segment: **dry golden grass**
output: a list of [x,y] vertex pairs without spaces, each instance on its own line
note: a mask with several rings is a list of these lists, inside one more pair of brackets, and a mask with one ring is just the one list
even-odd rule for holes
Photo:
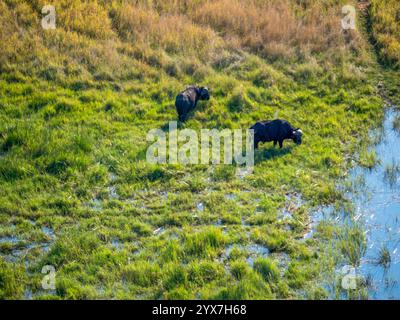
[[373,0],[371,3],[371,8],[370,12],[372,24],[372,29],[373,35],[378,45],[381,59],[386,63],[394,66],[398,68],[400,67],[400,3],[395,0]]
[[115,0],[72,1],[62,0],[55,2],[57,17],[57,30],[41,30],[40,23],[42,6],[48,3],[44,0],[22,1],[0,0],[1,15],[0,20],[0,33],[1,49],[0,68],[17,68],[23,64],[25,74],[29,70],[45,68],[48,64],[62,66],[75,64],[91,73],[103,71],[112,74],[118,74],[126,70],[126,64],[133,64],[132,59],[147,64],[168,69],[171,75],[177,74],[176,67],[190,60],[192,65],[223,65],[222,59],[232,59],[232,55],[243,51],[258,55],[270,61],[301,63],[309,61],[313,55],[325,63],[339,63],[346,56],[364,46],[358,32],[344,33],[340,26],[341,6],[334,1],[329,1],[323,4],[315,0],[299,1],[219,0],[215,1],[201,0],[176,0],[167,2],[159,0],[138,0],[134,5],[131,1]]
[[210,56],[211,52],[216,48],[222,44],[220,40],[210,28],[204,28],[197,26],[185,16],[172,14],[164,15],[160,15],[154,10],[127,4],[122,6],[115,11],[114,20],[114,25],[121,37],[135,44],[136,43],[146,44],[154,48],[159,48],[164,50],[170,54],[194,54],[205,59]]
[[359,40],[355,32],[346,39],[340,26],[340,6],[327,7],[317,1],[310,1],[305,5],[307,9],[302,11],[302,15],[299,15],[299,8],[289,0],[261,2],[257,1],[223,0],[208,2],[194,12],[194,20],[203,25],[210,26],[222,35],[228,41],[233,38],[245,48],[249,48],[252,52],[260,53],[267,58],[299,59],[309,53],[326,53],[332,50],[344,50],[352,42]]

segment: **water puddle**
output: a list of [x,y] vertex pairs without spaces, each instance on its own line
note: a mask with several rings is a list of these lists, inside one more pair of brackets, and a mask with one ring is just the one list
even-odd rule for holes
[[304,240],[311,239],[314,235],[316,229],[320,222],[325,221],[331,221],[332,219],[337,220],[337,216],[336,218],[333,217],[334,209],[334,208],[330,206],[325,206],[327,207],[321,207],[319,208],[311,214],[311,221],[309,225],[308,226],[308,231],[304,234],[303,238]]
[[[14,235],[3,237],[0,238],[0,245],[10,245],[9,249],[2,252],[0,254],[6,261],[11,262],[18,262],[25,259],[34,249],[38,249],[40,251],[35,253],[35,255],[45,252],[48,252],[50,247],[55,240],[56,236],[53,230],[48,227],[44,226],[39,230],[45,235],[45,239],[43,241],[39,241],[28,243],[24,240]],[[30,221],[31,225],[36,225],[35,221]],[[26,264],[29,264],[29,260],[25,260]]]
[[118,194],[115,186],[113,184],[111,187],[110,185],[108,189],[109,193],[109,198],[112,199],[119,199],[119,195]]
[[241,180],[245,179],[245,178],[253,173],[253,170],[249,168],[238,168],[236,174],[237,177]]
[[163,200],[167,201],[168,199],[168,192],[164,191],[163,191],[159,193],[159,195]]
[[160,227],[156,229],[153,231],[154,236],[155,235],[158,235],[164,232],[165,230],[165,228],[164,227]]
[[223,224],[222,219],[218,219],[213,223],[211,224],[214,226],[219,227],[223,226]]
[[297,210],[304,204],[304,201],[299,194],[290,194],[285,196],[286,200],[284,208],[278,214],[278,220],[281,221],[290,221],[293,217],[293,212]]
[[205,208],[204,204],[201,202],[197,204],[196,207],[198,211],[203,212]]
[[118,178],[116,174],[112,172],[109,173],[109,178],[110,182],[115,182]]
[[0,244],[3,243],[5,243],[16,244],[20,242],[20,239],[18,237],[14,236],[8,236],[0,238]]
[[280,253],[273,253],[271,256],[272,259],[278,262],[278,267],[279,267],[281,271],[281,276],[283,277],[286,272],[287,271],[291,260],[289,254],[282,252],[278,252]]
[[44,226],[42,228],[41,226],[41,231],[50,239],[54,240],[55,239],[55,235],[53,230],[51,228]]
[[115,238],[111,239],[111,246],[115,249],[120,249],[124,246],[123,245],[118,238]]
[[102,200],[96,198],[92,200],[89,204],[89,208],[90,208],[96,212],[101,212],[103,209],[103,204]]
[[226,247],[224,254],[227,258],[229,258],[234,250],[239,250],[244,252],[248,255],[246,259],[246,261],[249,265],[249,266],[253,267],[255,259],[259,257],[267,257],[269,254],[269,250],[267,247],[257,244],[241,245],[237,244],[233,244]]
[[232,200],[232,201],[236,199],[237,198],[235,194],[225,194],[224,198],[228,200]]

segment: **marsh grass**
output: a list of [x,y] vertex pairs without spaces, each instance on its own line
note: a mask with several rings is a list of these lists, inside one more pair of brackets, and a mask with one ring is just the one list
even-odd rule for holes
[[254,261],[254,269],[258,272],[268,281],[275,282],[273,281],[278,281],[280,274],[279,270],[275,263],[268,258],[259,258]]
[[383,246],[383,247],[380,248],[378,256],[375,263],[381,266],[386,269],[388,269],[390,266],[392,261],[390,252],[388,248]]
[[[20,298],[26,289],[35,298],[90,299],[229,299],[318,298],[327,296],[319,284],[328,258],[315,240],[303,241],[310,205],[329,204],[342,198],[334,183],[343,176],[349,158],[359,151],[359,141],[367,139],[368,130],[379,122],[383,113],[382,102],[372,89],[375,83],[373,57],[362,35],[357,31],[345,36],[337,26],[340,19],[337,1],[317,2],[220,0],[216,1],[138,1],[136,5],[123,1],[56,1],[55,6],[60,15],[54,33],[40,29],[40,9],[47,1],[0,1],[0,205],[0,224],[2,228],[15,225],[15,230],[4,231],[4,237],[16,235],[28,244],[43,241],[42,226],[49,226],[54,232],[47,249],[29,249],[25,259],[6,260],[14,246],[8,243],[0,259],[0,298]],[[146,134],[151,128],[167,129],[166,124],[176,118],[174,100],[176,93],[192,83],[208,85],[212,91],[212,99],[201,105],[181,128],[201,129],[248,128],[256,121],[274,118],[277,114],[305,132],[304,144],[295,147],[289,140],[283,150],[273,149],[271,144],[261,145],[253,174],[237,176],[235,166],[214,166],[153,165],[145,162]],[[349,229],[340,236],[343,255],[355,264],[362,254],[363,240],[360,231]],[[301,194],[305,207],[294,211],[291,230],[279,220],[278,213],[286,204],[286,194]],[[43,292],[41,266],[52,264],[57,272],[56,292]],[[273,254],[287,254],[289,262],[285,267],[273,258],[250,252],[253,244],[267,248]],[[233,243],[246,248],[225,258],[224,249]],[[325,229],[325,239],[335,235],[334,231]],[[235,193],[236,199],[225,199],[226,193]],[[203,211],[197,210],[197,203],[204,203]],[[248,264],[248,257],[254,260],[253,268]]]
[[27,280],[23,267],[18,265],[7,263],[1,257],[0,260],[0,299],[22,299],[24,291],[24,286]]
[[392,163],[385,166],[384,177],[384,179],[388,182],[391,187],[395,186],[397,183],[400,172],[400,165],[394,160],[393,159]]
[[375,150],[369,151],[365,150],[361,152],[359,158],[359,163],[362,167],[370,169],[374,168],[379,162],[379,160],[377,157],[376,151]]
[[393,122],[393,130],[395,130],[399,135],[400,133],[400,116],[399,116],[395,117],[395,118]]
[[344,226],[340,231],[338,235],[339,243],[338,241],[338,246],[347,261],[353,266],[358,266],[362,257],[364,256],[366,249],[366,241],[364,233],[361,227],[357,225],[351,226]]

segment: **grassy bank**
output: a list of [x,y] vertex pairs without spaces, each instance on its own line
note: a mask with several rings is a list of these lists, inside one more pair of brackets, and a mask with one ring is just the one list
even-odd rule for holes
[[[325,298],[328,294],[321,284],[325,273],[332,271],[337,258],[352,264],[358,248],[343,245],[340,255],[321,250],[322,241],[337,236],[326,227],[318,238],[303,239],[309,228],[311,207],[340,201],[341,195],[335,187],[353,160],[363,162],[359,152],[367,159],[368,129],[377,126],[382,118],[382,101],[376,88],[378,67],[365,36],[357,30],[343,31],[340,26],[342,1],[289,1],[180,1],[140,1],[136,6],[120,1],[56,1],[57,29],[44,31],[40,26],[42,1],[0,1],[0,32],[0,253],[0,298],[58,298],[87,299],[98,298],[163,299],[190,298],[213,299]],[[176,93],[192,82],[206,85],[212,89],[212,100],[202,104],[184,128],[248,128],[257,120],[279,116],[304,130],[304,142],[300,147],[288,142],[283,150],[273,150],[271,145],[264,145],[256,154],[254,174],[238,177],[234,166],[215,166],[151,165],[146,162],[146,134],[150,129],[162,128],[177,116],[173,105]],[[53,265],[57,271],[55,291],[44,291],[41,286],[44,265]],[[347,230],[348,239],[359,239],[358,230]]]

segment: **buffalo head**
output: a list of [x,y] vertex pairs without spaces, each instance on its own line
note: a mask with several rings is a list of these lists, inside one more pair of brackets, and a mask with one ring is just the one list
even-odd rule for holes
[[293,131],[293,141],[298,145],[300,145],[302,142],[302,138],[303,132],[299,129],[297,129]]
[[208,100],[210,99],[210,95],[209,91],[207,87],[200,87],[198,93],[199,91],[199,96],[200,98],[198,99],[203,100]]

